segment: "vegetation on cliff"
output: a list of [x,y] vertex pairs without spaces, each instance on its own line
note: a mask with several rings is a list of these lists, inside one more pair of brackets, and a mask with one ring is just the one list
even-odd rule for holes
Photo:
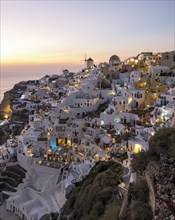
[[[163,128],[158,131],[154,136],[152,136],[149,142],[149,150],[146,152],[141,152],[133,157],[132,163],[132,167],[133,171],[137,172],[138,176],[140,176],[135,184],[131,185],[130,186],[128,194],[129,198],[129,203],[130,209],[126,219],[142,220],[153,219],[152,214],[150,211],[151,209],[148,204],[152,203],[152,205],[154,216],[157,216],[157,219],[174,219],[175,215],[175,205],[173,199],[175,196],[174,192],[175,174],[175,128]],[[147,184],[148,180],[153,190],[152,193],[148,188]],[[149,200],[150,192],[154,198],[154,202]]]
[[149,150],[146,152],[141,152],[133,156],[132,165],[132,167],[133,171],[142,173],[146,168],[149,162],[154,161],[159,161],[162,154],[163,155],[170,157],[175,158],[175,128],[162,128],[153,136],[151,138],[149,142]]
[[139,178],[135,184],[131,184],[129,188],[128,195],[128,200],[129,204],[127,216],[125,219],[128,220],[149,220],[153,218],[153,214],[151,208],[149,204],[149,191],[147,183],[145,179],[143,178]]
[[123,169],[121,165],[115,162],[109,161],[111,162],[101,162],[97,163],[88,176],[77,186],[74,189],[70,195],[65,205],[62,220],[76,220],[74,219],[81,220],[99,220],[118,219],[120,209],[122,200],[119,190],[118,185],[121,181],[121,174],[123,173]]

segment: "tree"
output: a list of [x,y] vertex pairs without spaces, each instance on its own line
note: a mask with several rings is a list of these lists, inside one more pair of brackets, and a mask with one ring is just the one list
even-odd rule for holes
[[135,201],[132,205],[132,212],[131,219],[134,220],[151,220],[153,217],[152,211],[149,205],[145,203],[138,201],[136,203]]
[[147,183],[145,179],[140,178],[133,186],[132,191],[132,199],[135,200],[142,202],[143,202],[147,203],[149,200],[149,191]]
[[164,129],[160,129],[154,136],[152,136],[149,142],[149,154],[154,155],[158,155],[156,156],[160,157],[160,154],[166,154],[167,156],[174,157],[175,159],[175,128],[162,128]]
[[142,173],[146,168],[146,167],[148,164],[150,160],[149,153],[147,152],[141,151],[143,152],[141,152],[137,154],[133,155],[133,160],[131,161],[131,165],[134,172],[140,172]]

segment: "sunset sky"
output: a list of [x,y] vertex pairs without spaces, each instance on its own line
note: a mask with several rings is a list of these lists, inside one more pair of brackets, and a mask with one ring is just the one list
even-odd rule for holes
[[1,62],[3,71],[12,71],[16,69],[34,68],[39,71],[43,68],[51,68],[52,66],[80,66],[84,63],[82,61],[85,53],[93,58],[96,64],[102,61],[107,61],[111,55],[116,54],[123,60],[128,57],[136,55],[142,51],[151,51],[155,52],[170,51],[174,49],[175,7],[174,1],[157,1],[90,1],[16,1],[11,1],[3,0],[1,3]]

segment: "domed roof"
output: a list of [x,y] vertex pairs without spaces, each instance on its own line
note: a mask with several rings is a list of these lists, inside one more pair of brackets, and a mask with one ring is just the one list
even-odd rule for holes
[[110,57],[109,61],[116,61],[121,62],[120,58],[116,55],[114,55]]
[[94,60],[90,57],[87,61],[92,61]]

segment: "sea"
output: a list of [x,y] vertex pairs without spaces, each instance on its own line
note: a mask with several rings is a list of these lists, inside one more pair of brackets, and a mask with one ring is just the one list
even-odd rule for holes
[[42,78],[45,75],[42,73],[26,74],[19,72],[21,73],[6,73],[8,72],[4,73],[2,72],[0,75],[0,102],[1,102],[4,96],[4,93],[7,91],[11,90],[15,84],[21,81],[24,81],[38,79]]
[[[17,71],[12,72],[12,68],[11,67],[10,72],[6,71],[2,71],[4,70],[7,70],[7,68],[5,69],[1,68],[0,77],[0,104],[2,100],[5,92],[11,90],[14,86],[15,84],[20,82],[23,81],[39,79],[45,76],[45,75],[49,75],[58,74],[58,75],[62,74],[62,70],[66,68],[64,67],[66,66],[60,65],[59,68],[54,67],[56,66],[51,67],[49,66],[45,68],[40,68],[36,69],[32,72],[31,70],[29,73],[29,69],[28,69],[21,71],[21,69],[19,69],[19,72]],[[66,67],[71,71],[76,72],[82,69],[84,67],[81,65],[75,65],[73,66],[68,64]],[[43,69],[45,70],[43,71],[42,69]]]

